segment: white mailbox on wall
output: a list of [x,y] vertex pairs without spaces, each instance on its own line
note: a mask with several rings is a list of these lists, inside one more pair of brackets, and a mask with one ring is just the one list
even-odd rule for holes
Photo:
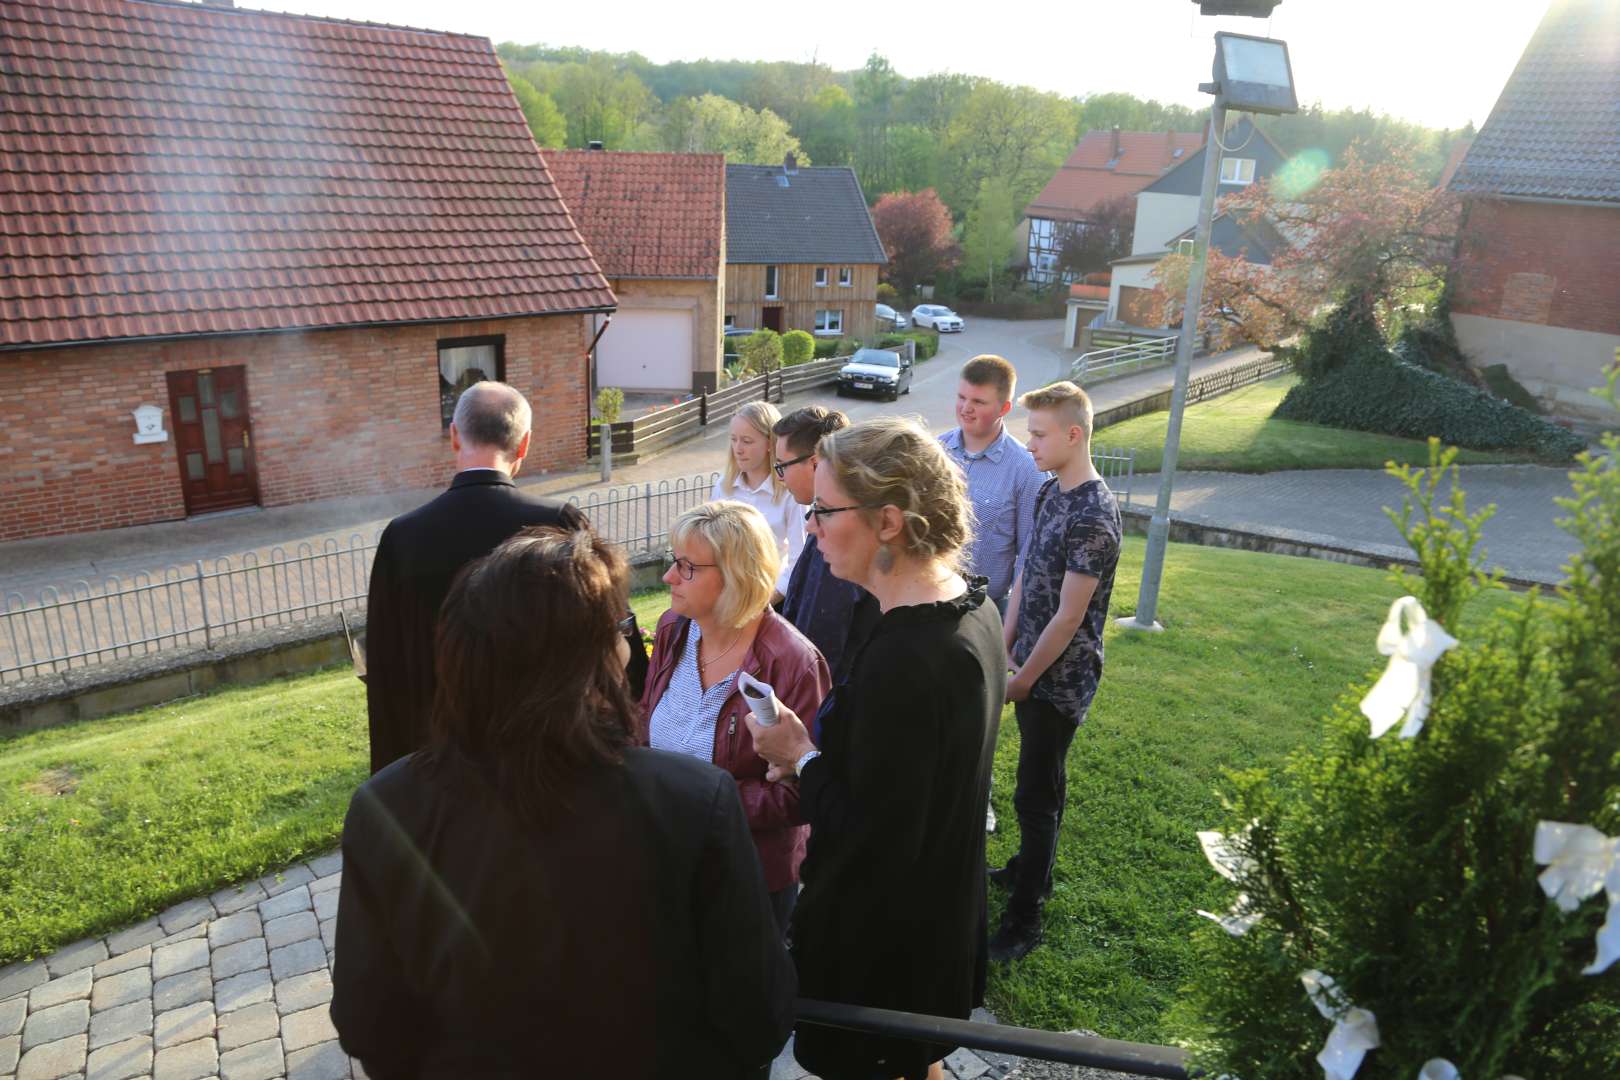
[[138,428],[132,439],[135,444],[156,443],[166,441],[168,435],[162,425],[163,412],[161,408],[153,405],[143,405],[132,411]]

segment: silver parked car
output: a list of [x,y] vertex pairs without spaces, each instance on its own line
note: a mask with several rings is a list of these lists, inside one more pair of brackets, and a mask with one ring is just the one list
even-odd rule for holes
[[929,327],[941,333],[952,332],[960,332],[964,326],[962,318],[949,308],[942,305],[924,304],[914,308],[911,313],[912,323],[918,327]]
[[906,315],[885,304],[879,303],[876,307],[876,319],[879,326],[898,331],[907,329],[910,323]]

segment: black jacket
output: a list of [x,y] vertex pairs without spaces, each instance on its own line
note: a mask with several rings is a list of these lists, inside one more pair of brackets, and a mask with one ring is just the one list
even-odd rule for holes
[[[367,692],[373,774],[395,760],[425,746],[435,684],[433,656],[435,622],[456,572],[529,526],[589,527],[587,520],[575,506],[522,494],[507,475],[493,470],[458,472],[449,489],[428,503],[389,522],[379,542],[370,579],[366,636]],[[645,649],[637,633],[632,646],[632,665],[639,654],[645,670]]]
[[[1005,656],[1000,618],[986,596],[983,578],[975,578],[965,596],[953,601],[896,608],[882,615],[853,662],[849,678],[825,699],[820,715],[820,757],[807,764],[801,779],[800,813],[812,827],[791,934],[802,997],[965,1019],[982,1000],[986,974],[987,928],[984,824],[997,731],[1005,697]],[[805,1068],[828,1079],[919,1076],[954,1047],[881,1038],[812,1025],[798,1027],[794,1055]]]
[[721,770],[688,757],[639,748],[628,750],[624,764],[581,773],[566,812],[546,827],[520,820],[498,802],[478,765],[455,755],[430,768],[421,754],[395,763],[363,784],[352,800],[343,832],[344,870],[335,932],[340,943],[330,1012],[344,1048],[375,1078],[602,1077],[724,1080],[749,1076],[774,1059],[791,1029],[796,979],[778,932],[734,781]]

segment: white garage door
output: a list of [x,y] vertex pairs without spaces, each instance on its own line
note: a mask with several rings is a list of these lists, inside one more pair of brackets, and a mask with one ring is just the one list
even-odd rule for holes
[[617,387],[622,389],[690,391],[692,384],[692,312],[683,310],[619,310],[598,343],[597,366],[598,387]]

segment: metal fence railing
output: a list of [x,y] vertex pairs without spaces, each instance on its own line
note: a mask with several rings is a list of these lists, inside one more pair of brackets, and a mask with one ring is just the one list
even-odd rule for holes
[[[46,586],[32,603],[19,591],[6,591],[0,611],[0,682],[15,681],[168,650],[210,647],[230,636],[325,616],[363,611],[378,537],[354,534],[344,543],[334,539],[243,555],[199,560],[188,566],[107,578],[96,584],[79,580],[65,590]],[[670,524],[682,513],[709,500],[718,472],[588,492],[571,498],[601,536],[623,546],[629,555],[657,554],[666,549]],[[1095,464],[1123,504],[1130,503],[1136,450],[1098,448],[1093,453]]]
[[1177,334],[1086,352],[1075,360],[1071,370],[1071,378],[1078,384],[1084,384],[1151,367],[1166,365],[1174,361],[1177,339]]

